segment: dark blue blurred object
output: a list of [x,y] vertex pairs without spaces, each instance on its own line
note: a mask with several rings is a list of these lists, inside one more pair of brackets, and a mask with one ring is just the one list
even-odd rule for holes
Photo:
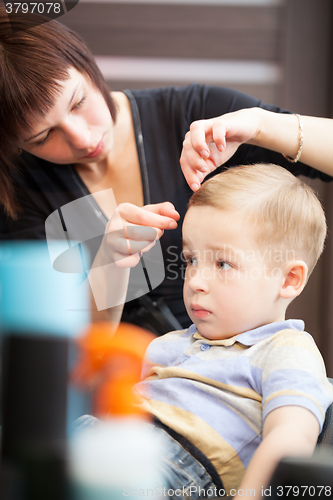
[[59,273],[53,269],[46,242],[7,242],[0,245],[0,281],[1,293],[0,308],[2,360],[1,367],[1,419],[2,427],[1,460],[2,464],[0,500],[65,500],[67,495],[66,477],[67,397],[69,339],[76,336],[89,319],[88,293],[83,281],[83,275]]

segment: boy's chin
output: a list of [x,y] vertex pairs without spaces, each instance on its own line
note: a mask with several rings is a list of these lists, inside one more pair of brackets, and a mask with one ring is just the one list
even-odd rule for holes
[[238,334],[236,333],[232,333],[221,331],[215,330],[211,330],[213,329],[206,326],[208,325],[196,324],[197,329],[201,336],[207,339],[208,340],[222,340],[230,338]]

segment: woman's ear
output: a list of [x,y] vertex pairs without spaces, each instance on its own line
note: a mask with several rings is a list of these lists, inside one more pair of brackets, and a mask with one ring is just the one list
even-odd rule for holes
[[291,299],[297,297],[301,293],[305,286],[307,280],[308,272],[308,268],[307,264],[302,260],[296,261],[288,262],[284,270],[284,280],[280,290],[280,297],[287,299]]

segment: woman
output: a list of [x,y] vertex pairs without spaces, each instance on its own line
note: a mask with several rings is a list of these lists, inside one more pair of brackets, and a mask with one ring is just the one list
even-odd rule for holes
[[[130,256],[129,265],[137,264],[139,250],[145,250],[168,229],[161,240],[166,275],[164,281],[149,294],[153,301],[163,298],[173,314],[185,328],[190,323],[182,301],[182,279],[184,264],[181,258],[181,222],[192,190],[187,185],[179,165],[183,139],[193,121],[210,118],[244,108],[259,107],[272,112],[283,113],[280,108],[264,105],[256,99],[228,89],[197,85],[181,88],[170,88],[139,91],[109,92],[91,54],[81,39],[60,23],[53,21],[32,28],[35,16],[18,12],[12,17],[10,26],[4,7],[0,7],[0,85],[1,119],[0,196],[4,209],[1,219],[1,234],[4,239],[45,239],[45,221],[50,214],[67,204],[90,194],[93,200],[86,230],[101,234],[99,244],[95,244],[96,262],[101,251],[112,253],[114,259]],[[263,161],[277,163],[288,168],[296,175],[301,173],[328,180],[328,176],[301,164],[293,165],[280,154],[250,145],[244,145],[226,162],[226,166]],[[96,193],[112,188],[118,207],[117,212],[124,226],[136,225],[153,227],[157,230],[146,239],[138,235],[137,240],[145,240],[141,245],[135,247],[135,239],[126,234],[126,241],[111,239],[112,231],[120,227],[114,224],[114,203],[106,196],[101,198]],[[146,310],[133,301],[125,306],[125,319],[147,326]],[[103,245],[99,246],[104,232]]]

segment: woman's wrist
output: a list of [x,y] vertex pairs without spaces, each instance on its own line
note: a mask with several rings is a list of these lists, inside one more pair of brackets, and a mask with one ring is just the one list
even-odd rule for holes
[[255,132],[252,138],[245,142],[249,144],[261,147],[265,147],[265,136],[263,128],[265,120],[265,112],[267,111],[260,108],[252,108],[248,110],[251,114],[250,116],[252,123],[255,123]]
[[303,145],[303,124],[295,114],[276,113],[259,108],[256,108],[256,116],[255,118],[258,122],[258,134],[248,143],[278,152],[287,157],[292,161],[299,160]]
[[282,155],[286,158],[286,159],[292,163],[297,163],[299,160],[301,156],[303,148],[303,142],[304,138],[303,133],[303,122],[302,117],[298,114],[294,115],[297,117],[299,126],[299,144],[297,153],[295,157],[291,157],[285,154]]

